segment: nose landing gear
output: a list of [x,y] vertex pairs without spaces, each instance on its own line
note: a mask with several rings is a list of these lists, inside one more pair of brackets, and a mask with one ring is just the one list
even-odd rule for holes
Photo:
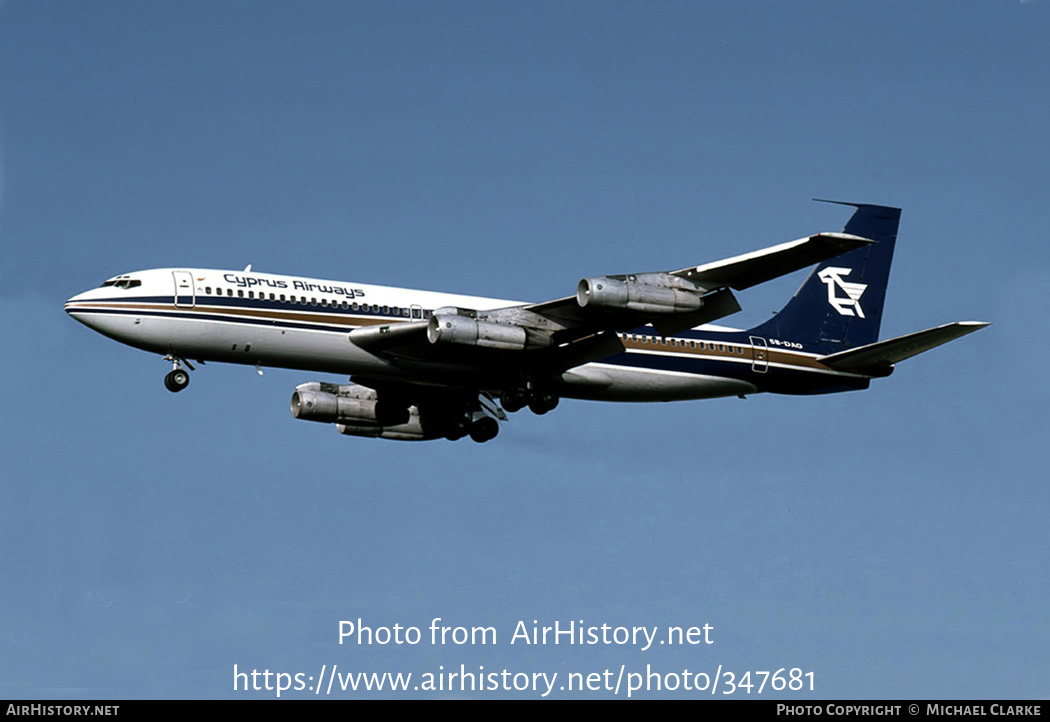
[[188,386],[189,382],[189,375],[184,369],[177,369],[168,373],[164,378],[165,387],[172,392],[179,392]]
[[167,389],[174,393],[181,391],[188,386],[190,379],[188,371],[183,368],[183,363],[192,370],[193,366],[189,362],[174,355],[170,354],[163,359],[173,363],[173,370],[164,376],[164,384]]

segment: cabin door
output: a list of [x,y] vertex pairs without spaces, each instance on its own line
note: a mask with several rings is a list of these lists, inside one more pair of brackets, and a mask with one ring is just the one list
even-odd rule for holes
[[761,337],[750,336],[750,340],[752,345],[753,357],[752,370],[756,373],[766,373],[768,370],[768,347],[765,339]]
[[180,307],[192,308],[195,304],[195,291],[193,279],[191,273],[187,271],[173,271],[174,287],[174,306]]

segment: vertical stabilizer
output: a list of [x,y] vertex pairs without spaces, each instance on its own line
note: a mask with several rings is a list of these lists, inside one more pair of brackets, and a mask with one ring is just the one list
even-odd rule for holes
[[804,343],[807,349],[828,354],[871,343],[878,340],[890,268],[899,225],[900,209],[883,206],[827,201],[855,207],[855,211],[843,230],[849,234],[871,239],[873,243],[846,253],[819,264],[813,270],[788,304],[770,320],[749,331],[752,335]]

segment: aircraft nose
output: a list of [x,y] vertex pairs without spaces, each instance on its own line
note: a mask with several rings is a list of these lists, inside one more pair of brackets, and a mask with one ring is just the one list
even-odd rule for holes
[[89,313],[90,309],[90,302],[94,300],[93,293],[94,289],[79,293],[71,297],[65,302],[64,309],[67,314],[76,320],[90,327],[95,328],[90,321],[91,317]]
[[83,301],[86,294],[86,292],[82,292],[73,296],[66,301],[64,307],[67,314],[74,315],[78,307],[79,303]]

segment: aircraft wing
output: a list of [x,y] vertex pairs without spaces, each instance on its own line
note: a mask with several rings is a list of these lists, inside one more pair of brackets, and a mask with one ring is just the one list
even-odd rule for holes
[[819,233],[811,236],[746,254],[674,272],[678,276],[689,278],[708,288],[729,287],[739,291],[805,267],[812,265],[873,242],[872,240],[845,233]]
[[[569,328],[589,329],[604,327],[627,330],[651,323],[659,333],[668,335],[725,317],[742,310],[729,289],[742,290],[874,242],[858,236],[842,233],[821,233],[750,253],[675,271],[612,276],[582,280],[576,295],[547,302],[525,306],[525,310],[541,315]],[[586,285],[593,289],[603,278],[612,281],[622,293],[607,303],[588,303]],[[699,308],[692,308],[694,295],[700,298]],[[674,291],[678,291],[679,299],[673,299]]]
[[679,270],[586,278],[578,283],[576,295],[545,302],[482,311],[458,308],[437,309],[429,320],[357,329],[350,333],[351,341],[374,354],[403,361],[442,361],[465,368],[499,365],[559,372],[624,350],[617,333],[650,324],[659,334],[670,335],[736,313],[741,309],[730,289],[744,289],[868,244],[871,240],[844,233],[822,233],[742,255]]

